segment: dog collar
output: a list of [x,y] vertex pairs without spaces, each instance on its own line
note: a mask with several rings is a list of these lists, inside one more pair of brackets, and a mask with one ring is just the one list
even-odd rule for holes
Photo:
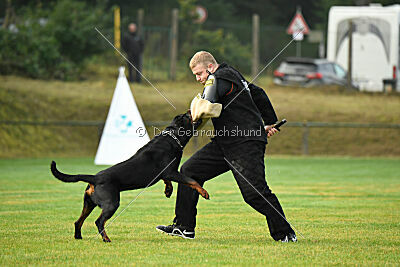
[[171,131],[165,130],[161,132],[163,133],[161,134],[167,134],[171,136],[177,143],[181,148],[182,150],[183,148],[183,146],[182,146],[180,141],[179,140]]

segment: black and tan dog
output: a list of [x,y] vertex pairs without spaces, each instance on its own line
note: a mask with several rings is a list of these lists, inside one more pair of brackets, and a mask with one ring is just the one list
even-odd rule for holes
[[182,155],[182,150],[192,136],[194,129],[189,111],[188,113],[176,116],[170,125],[159,135],[154,138],[129,159],[113,166],[100,172],[95,175],[70,175],[62,173],[57,170],[55,161],[51,162],[51,172],[55,177],[64,182],[76,182],[81,181],[89,183],[84,194],[84,204],[81,216],[75,223],[75,239],[81,239],[81,228],[84,221],[97,205],[102,209],[102,213],[95,223],[99,232],[102,236],[104,242],[111,242],[104,229],[105,222],[115,213],[119,206],[120,200],[120,192],[128,190],[143,188],[150,186],[156,183],[161,179],[165,181],[165,196],[170,197],[173,189],[171,181],[182,183],[198,191],[200,195],[209,200],[209,194],[194,180],[181,174],[178,170],[179,165]]

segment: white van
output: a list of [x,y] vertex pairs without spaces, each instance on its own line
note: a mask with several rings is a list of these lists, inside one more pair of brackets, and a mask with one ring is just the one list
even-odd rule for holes
[[359,89],[363,91],[378,92],[384,91],[384,79],[387,84],[393,84],[396,91],[400,91],[400,82],[395,82],[399,79],[400,53],[400,5],[382,6],[378,4],[372,4],[369,6],[335,6],[330,8],[329,15],[327,41],[327,59],[335,62],[347,69],[348,64],[349,20],[352,20],[353,25],[352,44],[352,75],[353,83],[357,85]]

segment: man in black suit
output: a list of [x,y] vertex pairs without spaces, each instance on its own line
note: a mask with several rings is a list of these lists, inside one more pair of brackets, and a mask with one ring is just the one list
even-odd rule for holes
[[[141,77],[140,73],[142,68],[142,53],[144,49],[144,43],[142,39],[137,32],[137,27],[135,23],[130,23],[128,27],[128,33],[124,35],[122,42],[122,46],[123,50],[127,53],[128,59],[133,65],[135,68],[135,70],[129,62],[128,65],[129,76],[128,78],[130,82],[136,82],[141,83]],[[135,78],[134,80],[133,73],[135,73]]]

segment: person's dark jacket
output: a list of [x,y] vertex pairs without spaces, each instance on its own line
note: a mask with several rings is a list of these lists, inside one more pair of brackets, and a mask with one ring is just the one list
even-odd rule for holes
[[129,59],[130,58],[138,58],[143,51],[144,47],[144,43],[141,37],[135,33],[130,33],[130,32],[126,34],[125,34],[121,44],[123,49],[127,54]]
[[[222,104],[223,108],[220,117],[212,119],[216,135],[215,140],[221,144],[229,144],[238,143],[250,140],[255,140],[267,142],[267,135],[264,129],[264,125],[271,125],[277,122],[277,117],[270,101],[267,95],[263,89],[253,84],[249,84],[239,72],[225,63],[222,63],[213,74],[217,80],[217,84],[225,84],[224,93],[217,98],[219,98],[217,102]],[[243,83],[248,83],[247,90]],[[232,85],[226,88],[227,82]],[[218,133],[222,134],[220,137]]]

